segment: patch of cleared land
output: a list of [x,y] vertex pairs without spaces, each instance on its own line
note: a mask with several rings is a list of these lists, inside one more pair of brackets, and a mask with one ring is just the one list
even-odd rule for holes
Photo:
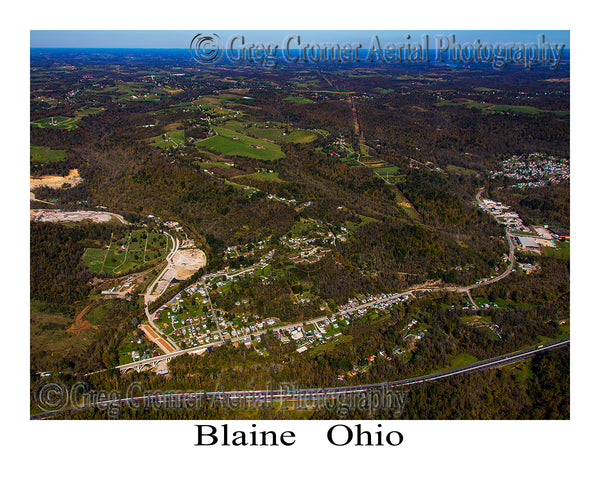
[[147,303],[151,303],[157,298],[165,292],[173,280],[185,280],[192,276],[195,272],[206,265],[206,257],[204,252],[196,248],[178,250],[173,256],[170,263],[160,275],[153,291],[148,294],[146,299]]
[[168,251],[168,241],[162,233],[150,232],[145,229],[137,229],[121,239],[112,238],[107,248],[87,248],[83,256],[82,260],[88,269],[95,273],[107,273],[113,275],[121,275],[143,266],[152,266],[164,258]]
[[279,145],[247,136],[234,130],[222,127],[213,127],[217,135],[197,142],[197,145],[213,150],[226,155],[247,157],[256,159],[269,160],[276,160],[284,157],[284,155]]
[[206,265],[206,257],[204,252],[196,248],[192,248],[190,249],[183,249],[176,252],[172,258],[173,268],[176,269],[175,278],[178,280],[185,280],[192,276],[195,272]]
[[68,184],[72,187],[80,183],[83,179],[81,178],[77,169],[72,169],[67,176],[63,176],[51,175],[43,176],[39,178],[30,177],[30,191],[40,187],[47,187],[56,189],[61,188],[64,184]]
[[113,215],[107,212],[87,211],[70,211],[70,212],[58,210],[31,210],[30,215],[30,221],[49,222],[76,222],[86,220],[98,223],[110,221],[113,217]]
[[30,157],[31,161],[38,163],[43,163],[60,162],[66,158],[66,152],[63,150],[54,150],[47,147],[41,147],[30,145]]
[[285,101],[291,101],[295,103],[302,104],[310,104],[315,103],[311,99],[303,97],[295,96],[291,96],[283,99]]

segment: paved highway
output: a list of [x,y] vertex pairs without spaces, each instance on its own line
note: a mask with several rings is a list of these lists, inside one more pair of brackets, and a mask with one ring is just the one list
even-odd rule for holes
[[[97,402],[84,408],[98,407],[105,408],[116,403],[128,405],[137,404],[147,405],[151,402],[157,403],[168,402],[172,405],[176,403],[177,396],[183,399],[203,398],[208,400],[213,399],[225,398],[233,400],[246,400],[248,403],[262,399],[267,399],[276,401],[295,400],[302,398],[315,399],[319,397],[334,397],[344,395],[361,393],[376,389],[404,387],[432,382],[456,376],[503,366],[517,362],[551,350],[568,347],[570,343],[570,338],[566,338],[512,353],[477,362],[466,366],[432,374],[394,381],[360,385],[334,387],[286,390],[251,390],[220,392],[191,392],[121,398],[116,400]],[[29,416],[32,420],[50,417],[57,412],[48,412]],[[74,407],[62,411],[76,410]]]
[[[148,306],[150,302],[150,295],[159,280],[168,269],[172,267],[172,259],[179,248],[179,239],[174,239],[168,232],[164,231],[163,233],[170,238],[173,246],[166,258],[167,264],[163,270],[150,285],[144,295],[145,313],[150,325],[155,332],[160,332],[160,329],[154,324],[154,314],[151,314]],[[151,336],[147,334],[148,338],[163,350],[169,353],[170,350],[175,350],[179,351],[181,349],[169,338],[163,339],[163,342],[156,342]],[[164,342],[166,342],[173,348],[169,349],[164,347]]]

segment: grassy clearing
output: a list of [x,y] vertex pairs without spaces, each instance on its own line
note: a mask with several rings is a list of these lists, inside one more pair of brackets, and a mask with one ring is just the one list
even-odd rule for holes
[[287,141],[293,143],[309,143],[317,139],[317,134],[303,130],[294,130],[287,135]]
[[541,249],[543,254],[552,257],[558,258],[564,260],[570,260],[570,242],[554,241],[558,248],[544,247]]
[[198,162],[199,161],[193,162],[195,166],[196,165],[200,167],[210,167],[229,168],[233,168],[233,165],[230,163],[219,161],[218,161],[210,160],[212,161]]
[[102,266],[105,255],[105,250],[100,248],[87,248],[84,253],[82,261],[88,269],[95,273],[100,273],[102,270]]
[[105,110],[105,108],[101,107],[87,107],[89,108],[79,110],[77,113],[77,116],[80,117],[89,115],[93,115],[101,112]]
[[273,142],[305,143],[309,143],[316,140],[317,136],[315,133],[299,129],[293,129],[287,124],[275,122],[271,122],[268,124],[258,124],[248,125],[235,120],[229,120],[223,125],[227,128],[248,136]]
[[346,221],[345,226],[350,233],[354,232],[364,225],[365,225],[372,222],[378,221],[374,218],[362,215],[358,215],[361,221],[357,222]]
[[378,167],[374,167],[373,170],[377,173],[383,176],[396,174],[399,170],[398,166],[388,165],[386,166]]
[[262,140],[250,137],[230,129],[222,127],[213,127],[217,135],[197,142],[197,145],[213,150],[225,155],[240,156],[264,160],[274,160],[282,158],[284,155],[279,145]]
[[232,178],[239,179],[252,179],[260,181],[274,182],[279,183],[288,183],[279,178],[279,172],[257,172],[252,174],[237,176]]
[[349,95],[357,93],[353,91],[341,90],[315,90],[316,93],[327,93],[329,94],[344,95],[342,96]]
[[479,359],[478,358],[471,355],[465,354],[458,354],[453,360],[451,364],[451,369],[463,367],[479,361]]
[[498,89],[494,89],[486,87],[483,87],[479,86],[481,87],[476,87],[472,88],[476,91],[485,92],[499,92],[503,90]]
[[174,147],[184,143],[185,139],[184,130],[180,130],[167,126],[167,131],[160,135],[150,138],[151,143],[163,149],[167,149],[170,147]]
[[[36,364],[40,365],[44,368],[56,365],[57,359],[62,358],[67,351],[73,346],[73,335],[66,330],[73,324],[73,319],[67,316],[56,313],[45,313],[43,302],[32,301],[30,304],[30,351],[31,355],[36,357]],[[80,335],[78,339],[78,344],[81,344],[87,336]],[[80,345],[74,345],[75,349]]]
[[477,174],[479,173],[474,170],[461,167],[453,165],[447,165],[446,168],[447,171],[465,175],[479,175]]
[[64,129],[68,131],[73,130],[79,126],[77,124],[80,118],[72,118],[66,117],[57,116],[45,118],[31,122],[31,125],[38,128],[55,128]]
[[310,350],[309,351],[310,355],[315,355],[321,353],[325,351],[329,351],[335,349],[339,345],[351,342],[353,337],[348,335],[342,335],[336,338],[337,342],[330,341],[319,345]]
[[520,105],[497,105],[486,103],[482,103],[471,99],[461,98],[457,98],[449,100],[443,100],[434,104],[434,106],[440,107],[447,106],[462,106],[468,108],[473,108],[481,110],[485,113],[514,112],[516,113],[533,114],[548,113],[560,116],[565,116],[570,114],[570,111],[555,111],[541,110],[535,107]]
[[516,364],[512,367],[512,371],[519,380],[523,381],[527,380],[533,376],[533,372],[532,372],[530,367],[531,363],[531,359],[527,359]]
[[295,103],[302,104],[310,104],[314,103],[314,101],[310,99],[303,97],[295,96],[291,96],[283,99],[285,101],[291,101]]
[[66,158],[66,152],[63,150],[53,150],[48,147],[39,147],[31,145],[30,148],[30,157],[31,161],[38,163],[45,163],[60,162]]
[[84,253],[82,260],[85,266],[95,274],[106,273],[116,275],[121,275],[132,270],[145,265],[149,266],[159,261],[167,254],[168,242],[162,233],[150,233],[144,229],[139,229],[120,239],[113,239],[110,243],[108,250],[104,248],[88,248]]
[[396,203],[406,214],[411,220],[415,221],[419,221],[419,215],[414,207],[402,193],[398,190],[395,195],[395,199]]
[[491,339],[491,340],[498,341],[499,339],[498,335],[488,328],[489,327],[483,326],[478,326],[480,327],[475,327],[475,331],[476,330]]

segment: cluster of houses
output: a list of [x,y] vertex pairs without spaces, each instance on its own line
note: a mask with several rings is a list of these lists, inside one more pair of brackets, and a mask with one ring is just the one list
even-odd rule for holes
[[505,177],[517,181],[516,186],[520,188],[527,187],[536,187],[560,182],[569,178],[569,161],[565,159],[560,159],[556,157],[538,153],[534,153],[527,155],[515,155],[502,161],[499,170],[489,172],[491,178],[496,178]]
[[300,263],[304,262],[311,263],[315,263],[322,259],[331,249],[326,247],[314,246],[315,247],[307,246],[303,246],[299,248],[299,253],[288,257],[291,260],[295,263]]

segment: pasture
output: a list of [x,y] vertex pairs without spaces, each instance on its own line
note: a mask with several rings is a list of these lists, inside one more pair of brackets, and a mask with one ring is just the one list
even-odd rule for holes
[[66,152],[63,150],[53,150],[48,147],[41,147],[30,145],[30,157],[31,161],[38,163],[45,163],[60,162],[66,158]]

